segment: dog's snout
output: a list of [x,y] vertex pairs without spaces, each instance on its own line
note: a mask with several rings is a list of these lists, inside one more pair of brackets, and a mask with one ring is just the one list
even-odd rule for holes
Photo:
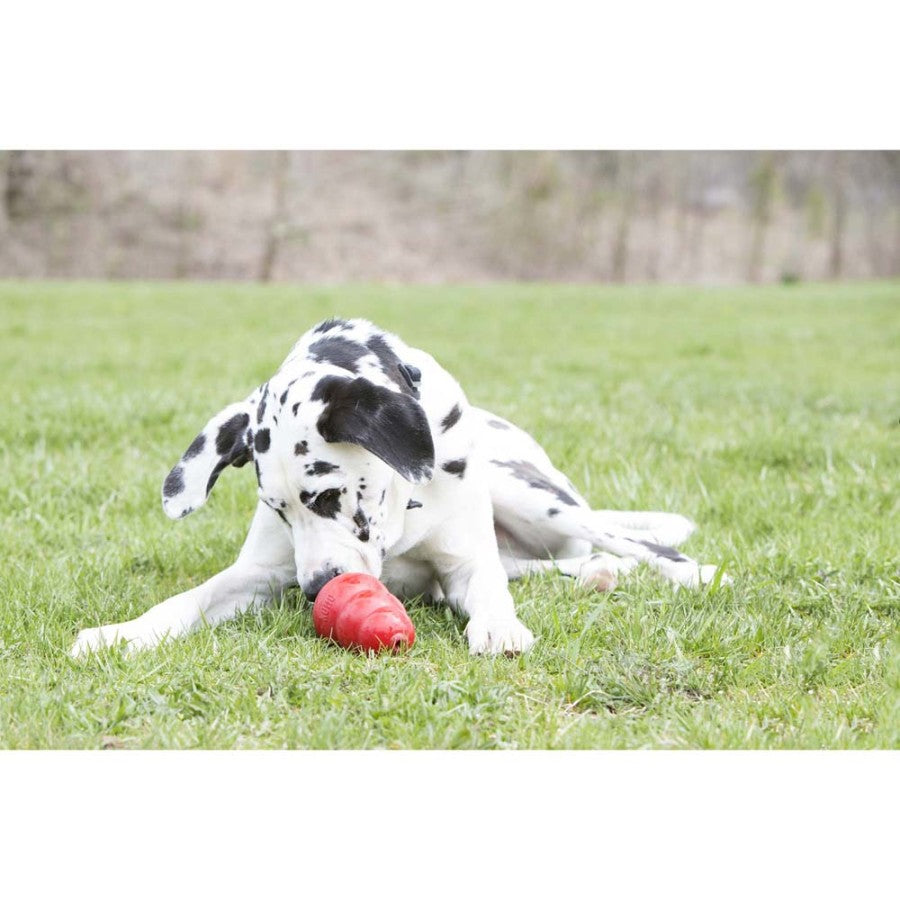
[[341,574],[341,570],[336,567],[327,567],[314,572],[308,579],[303,582],[302,589],[309,601],[313,602],[318,594],[327,583],[333,578]]

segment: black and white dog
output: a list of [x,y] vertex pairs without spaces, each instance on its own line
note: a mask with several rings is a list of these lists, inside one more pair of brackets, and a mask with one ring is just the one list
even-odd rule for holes
[[535,638],[517,616],[507,581],[524,574],[556,571],[610,590],[618,575],[643,560],[678,585],[695,586],[713,580],[716,570],[672,550],[695,529],[689,519],[669,513],[593,510],[530,436],[501,418],[469,405],[460,386],[432,357],[363,320],[330,319],[307,331],[272,378],[244,399],[221,410],[207,424],[165,479],[162,492],[164,511],[175,520],[202,506],[224,468],[254,462],[260,500],[237,562],[199,586],[165,600],[134,620],[80,631],[72,651],[74,656],[123,639],[130,648],[141,648],[232,617],[298,584],[310,599],[339,572],[362,571],[380,578],[399,597],[426,595],[446,602],[469,620],[465,631],[472,654],[528,650]]

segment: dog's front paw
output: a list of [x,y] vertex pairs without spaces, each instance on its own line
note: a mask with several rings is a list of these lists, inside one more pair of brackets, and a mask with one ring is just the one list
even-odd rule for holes
[[[121,645],[122,652],[129,655],[136,652],[151,649],[168,639],[172,632],[171,628],[163,630],[157,625],[144,623],[139,619],[81,630],[78,634],[75,643],[70,651],[70,655],[77,658],[106,647]],[[182,630],[175,633],[184,633]]]
[[465,630],[469,646],[470,654],[496,654],[503,653],[512,654],[526,651],[533,645],[535,638],[528,628],[516,618],[493,619],[486,617],[473,617],[469,621]]
[[104,647],[112,646],[118,642],[120,638],[117,626],[102,626],[100,627],[90,628],[79,631],[74,644],[70,651],[70,655],[75,658],[85,656]]

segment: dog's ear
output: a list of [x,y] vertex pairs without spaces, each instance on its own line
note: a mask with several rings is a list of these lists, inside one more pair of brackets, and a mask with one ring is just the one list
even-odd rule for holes
[[328,376],[319,382],[312,398],[325,401],[325,407],[317,422],[318,431],[327,442],[349,442],[360,446],[372,453],[410,482],[417,484],[427,483],[432,478],[435,461],[433,439],[424,411],[418,402],[409,396],[375,384],[363,377],[352,380],[337,376]]
[[165,479],[162,489],[163,510],[171,519],[179,519],[203,505],[223,469],[230,465],[241,467],[252,458],[250,421],[256,405],[251,401],[255,394],[247,400],[227,406],[211,419],[190,445]]

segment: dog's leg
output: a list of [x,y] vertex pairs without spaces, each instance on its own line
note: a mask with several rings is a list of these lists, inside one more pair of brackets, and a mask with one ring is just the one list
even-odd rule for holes
[[534,637],[527,627],[518,619],[495,537],[487,486],[470,459],[470,469],[465,482],[465,496],[452,504],[455,512],[442,520],[434,535],[414,552],[427,559],[437,575],[449,606],[469,619],[465,631],[471,654],[523,652],[533,644]]
[[230,618],[251,607],[265,603],[284,588],[296,583],[294,556],[289,530],[273,510],[259,502],[245,542],[235,563],[197,587],[171,597],[155,606],[139,617],[129,621],[80,631],[71,652],[74,657],[125,640],[129,650],[152,647],[166,638],[179,636],[191,631],[204,623],[211,625]]
[[689,538],[696,530],[696,525],[688,518],[679,514],[653,511],[609,510],[594,510],[596,520],[603,528],[612,530],[636,540],[645,540],[674,547],[679,545]]
[[[525,553],[513,552],[515,556],[540,558],[546,554],[558,557],[579,556],[588,551],[575,552],[571,542],[586,539],[559,528],[554,517],[573,508],[589,510],[590,506],[564,474],[556,468],[542,447],[528,434],[511,423],[473,407],[473,414],[482,421],[479,442],[490,462],[488,470],[492,502],[498,524],[512,536],[517,551],[524,548]],[[670,546],[678,545],[688,538],[696,528],[693,522],[678,513],[610,510],[592,510],[595,530],[615,532],[618,536]]]
[[381,574],[381,580],[395,596],[406,599],[417,597],[422,597],[435,604],[445,600],[443,591],[435,576],[433,568],[423,561],[412,560],[401,557],[386,559]]
[[[713,565],[703,565],[671,547],[637,536],[631,531],[609,527],[609,523],[594,511],[577,508],[567,508],[556,517],[556,525],[574,537],[579,536],[588,540],[596,547],[622,557],[632,557],[649,565],[667,579],[680,586],[695,587],[713,582],[717,575],[717,567]],[[720,582],[727,585],[733,580],[723,573]]]
[[533,634],[517,617],[513,598],[509,590],[507,576],[498,558],[489,560],[485,558],[470,565],[464,565],[444,574],[442,580],[448,604],[456,611],[468,617],[465,632],[471,654],[517,653],[529,649],[534,642]]
[[[491,496],[500,546],[508,545],[509,555],[525,559],[564,559],[589,556],[592,548],[645,562],[666,578],[679,585],[694,587],[711,582],[716,578],[717,568],[711,565],[702,565],[659,540],[660,536],[676,543],[686,538],[694,528],[690,520],[676,514],[627,512],[592,510],[561,473],[535,450],[530,460],[512,460],[492,459],[489,470]],[[722,584],[732,580],[723,574]]]

